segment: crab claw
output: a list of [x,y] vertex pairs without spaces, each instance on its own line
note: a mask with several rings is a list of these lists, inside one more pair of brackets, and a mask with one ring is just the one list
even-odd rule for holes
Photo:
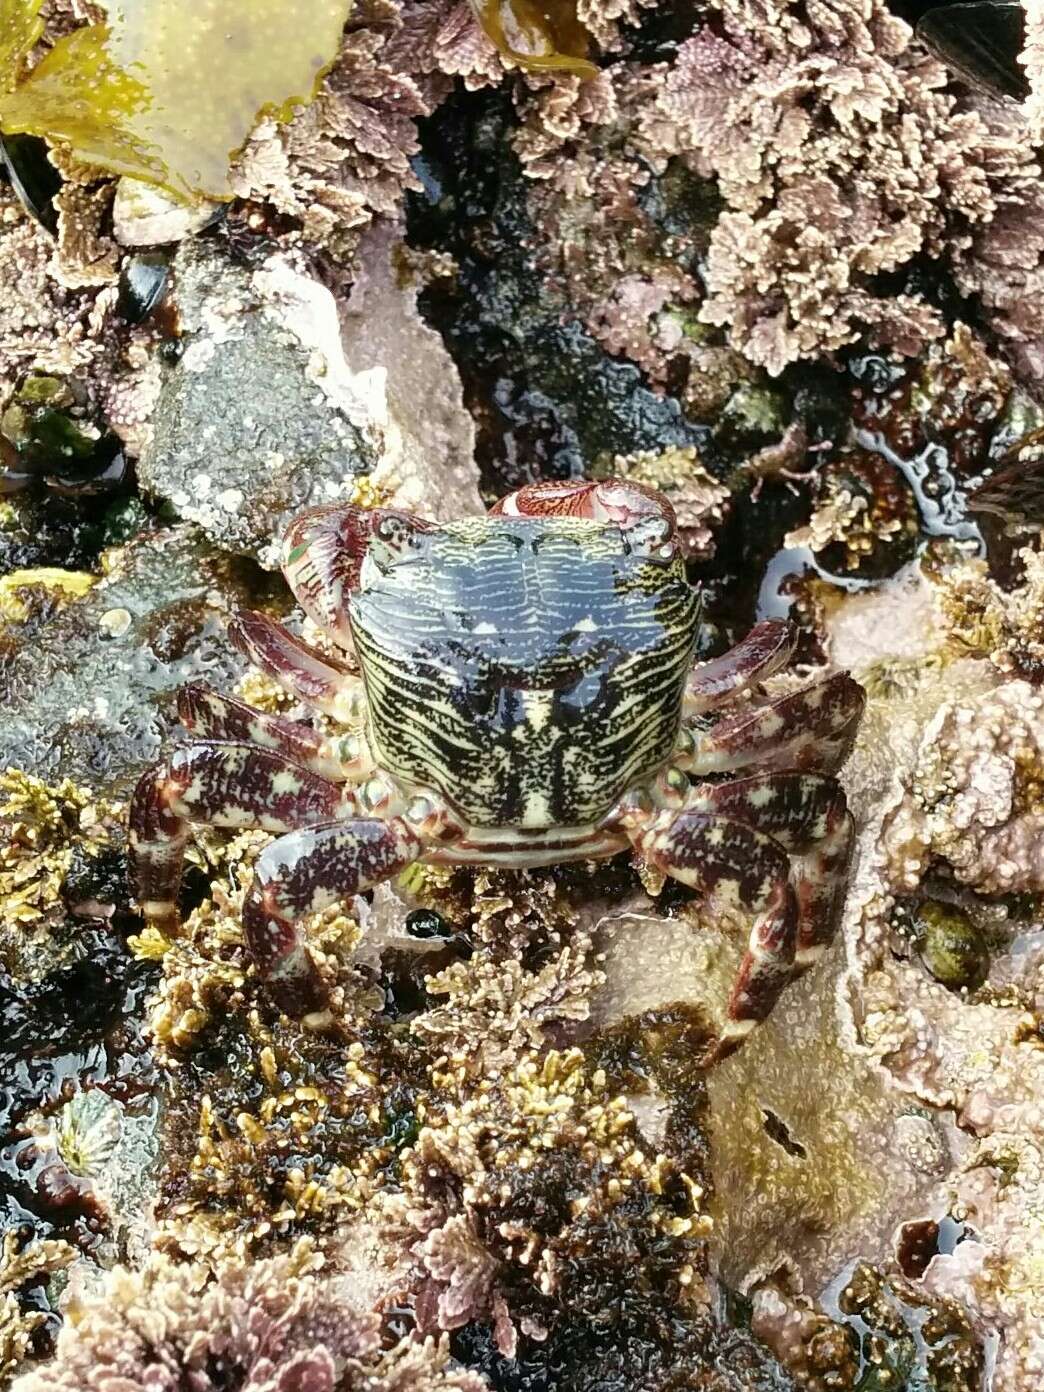
[[308,509],[295,517],[284,534],[281,551],[281,565],[291,590],[309,617],[346,649],[351,650],[352,641],[348,615],[348,603],[351,595],[359,586],[362,566],[372,539],[384,528],[402,528],[412,533],[430,530],[433,525],[406,512],[383,508],[365,509],[343,503]]
[[624,480],[610,479],[601,481],[546,481],[528,485],[499,500],[490,510],[492,514],[513,517],[570,516],[627,526],[642,518],[659,517],[667,521],[673,534],[676,528],[676,517],[673,507],[664,495],[651,487]]

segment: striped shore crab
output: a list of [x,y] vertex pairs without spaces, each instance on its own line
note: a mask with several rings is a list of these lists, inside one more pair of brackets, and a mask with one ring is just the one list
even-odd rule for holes
[[229,631],[234,644],[301,701],[333,718],[335,734],[258,710],[197,684],[182,691],[178,710],[193,739],[141,778],[132,801],[130,829],[139,903],[147,920],[168,936],[176,933],[182,854],[192,822],[278,833],[261,855],[242,913],[247,947],[267,990],[281,1008],[297,1017],[324,1009],[326,993],[301,931],[306,916],[387,879],[414,862],[520,869],[635,851],[649,865],[753,923],[730,999],[721,1049],[728,1051],[768,1014],[786,981],[821,952],[832,936],[851,846],[852,821],[834,774],[850,748],[862,712],[863,691],[845,672],[834,673],[778,696],[752,693],[793,654],[794,634],[783,621],[763,621],[727,654],[694,667],[700,596],[687,580],[670,503],[653,489],[610,481],[531,485],[498,502],[487,516],[438,525],[404,512],[339,504],[304,511],[288,527],[282,551],[284,573],[303,610],[338,645],[343,661],[315,650],[260,612],[240,612]]

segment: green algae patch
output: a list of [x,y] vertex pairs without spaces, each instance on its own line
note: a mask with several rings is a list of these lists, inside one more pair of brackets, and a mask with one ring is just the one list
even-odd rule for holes
[[39,135],[66,147],[85,164],[162,185],[179,197],[230,199],[229,164],[262,113],[287,121],[296,105],[312,100],[323,72],[334,59],[351,0],[311,0],[304,6],[277,0],[105,0],[107,23],[87,26],[65,36],[18,82],[19,68],[40,35],[39,0],[0,0],[0,130]]
[[471,0],[472,7],[485,32],[501,54],[527,69],[571,72],[583,78],[596,77],[598,69],[588,58],[589,34],[578,18],[576,0]]

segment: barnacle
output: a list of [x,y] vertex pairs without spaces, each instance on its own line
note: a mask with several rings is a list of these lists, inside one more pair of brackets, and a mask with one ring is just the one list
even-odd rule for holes
[[[6,132],[39,134],[70,149],[83,163],[163,185],[179,196],[229,198],[228,169],[231,154],[242,146],[262,111],[286,121],[295,104],[311,100],[324,67],[333,59],[349,7],[348,0],[314,0],[303,11],[273,0],[231,5],[225,0],[198,0],[189,8],[173,0],[107,0],[107,22],[77,29],[61,38],[12,90],[0,95],[0,124]],[[5,35],[0,72],[9,83],[43,30],[38,14],[42,0],[0,0],[0,32]]]
[[123,1114],[121,1106],[100,1089],[95,1088],[87,1091],[79,1092],[63,1107],[59,1119],[57,1138],[57,1149],[65,1165],[77,1176],[90,1176],[103,1166],[112,1156],[120,1141]]

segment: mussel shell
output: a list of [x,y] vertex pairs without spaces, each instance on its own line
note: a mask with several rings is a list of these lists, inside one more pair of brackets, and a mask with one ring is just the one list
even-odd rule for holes
[[927,48],[957,75],[973,86],[992,95],[1024,100],[1030,91],[1026,73],[1017,60],[1024,47],[1025,19],[1021,3],[994,3],[990,0],[974,0],[970,3],[947,4],[931,10],[918,21],[916,32]]
[[128,478],[130,464],[122,448],[115,446],[112,440],[100,442],[98,456],[92,471],[83,471],[78,475],[69,473],[45,474],[45,483],[53,492],[67,496],[82,496],[114,492],[125,484]]
[[4,135],[0,132],[0,159],[13,189],[23,206],[37,222],[53,235],[57,230],[58,213],[54,201],[62,183],[61,177],[49,159],[47,142],[40,137],[18,134]]
[[129,258],[125,261],[120,274],[116,307],[116,311],[125,322],[132,325],[140,324],[153,313],[164,297],[169,287],[171,269],[168,257],[162,253],[146,253]]
[[969,510],[976,513],[993,513],[1009,522],[1038,524],[1044,520],[1044,457],[1033,460],[1018,461],[992,475],[970,494],[968,501]]

